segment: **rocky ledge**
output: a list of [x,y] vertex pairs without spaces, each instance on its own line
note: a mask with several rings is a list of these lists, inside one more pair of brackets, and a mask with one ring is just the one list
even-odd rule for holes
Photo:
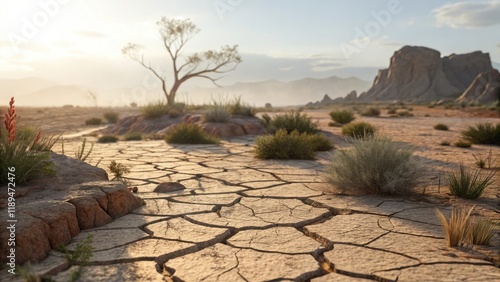
[[[8,224],[15,224],[16,263],[34,262],[39,261],[47,257],[51,249],[57,249],[70,243],[71,238],[79,234],[81,230],[102,226],[128,213],[145,203],[142,200],[131,193],[123,183],[115,181],[108,181],[108,176],[105,170],[59,154],[53,154],[52,158],[57,166],[55,177],[47,177],[30,182],[25,186],[16,188],[15,203],[15,221]],[[7,192],[2,194],[0,200],[0,212],[3,218],[2,225],[7,224]],[[7,261],[9,245],[1,243],[0,248],[1,260],[2,264]],[[0,232],[1,242],[7,242],[10,235],[10,230],[2,226]],[[0,189],[6,191],[6,186]]]

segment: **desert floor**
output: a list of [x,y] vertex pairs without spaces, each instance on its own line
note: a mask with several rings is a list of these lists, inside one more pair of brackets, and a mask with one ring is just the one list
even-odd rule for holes
[[[476,205],[473,216],[500,220],[500,173],[495,176],[495,182],[477,200],[465,200],[450,196],[443,176],[462,162],[469,168],[474,168],[475,157],[487,157],[490,152],[500,167],[500,146],[474,145],[470,148],[439,145],[443,140],[456,141],[460,139],[461,131],[479,122],[500,122],[495,113],[470,112],[438,108],[414,107],[414,117],[388,117],[383,109],[381,117],[356,117],[376,126],[379,132],[395,140],[419,146],[416,154],[426,166],[427,172],[420,186],[410,195],[391,197],[372,195],[345,195],[325,182],[323,175],[324,166],[330,159],[330,153],[319,153],[316,161],[267,161],[254,159],[252,152],[256,136],[249,136],[222,141],[221,146],[171,146],[160,140],[121,142],[113,144],[95,144],[91,164],[102,158],[98,166],[105,169],[112,160],[129,165],[132,171],[125,178],[139,189],[138,196],[146,200],[146,206],[101,228],[84,231],[75,238],[70,248],[90,234],[94,234],[94,255],[83,273],[84,281],[159,281],[165,278],[187,281],[355,281],[381,280],[395,281],[500,281],[500,233],[495,235],[490,246],[476,246],[471,250],[446,247],[443,230],[435,214],[435,207],[450,215],[451,206],[468,207]],[[65,108],[19,108],[22,122],[41,125],[49,133],[65,132],[65,154],[71,156],[81,142],[84,134],[97,128],[83,125],[86,119],[100,116],[111,109]],[[303,110],[317,121],[339,150],[347,149],[350,145],[342,136],[340,127],[329,127],[329,110]],[[166,181],[176,181],[186,186],[186,190],[172,194],[160,194],[152,192],[157,184]],[[35,268],[40,270],[55,266],[64,258],[56,252]],[[122,116],[139,113],[139,109],[115,109]],[[70,268],[54,277],[63,282],[72,273]],[[438,123],[448,124],[450,131],[436,131],[432,126]],[[61,153],[60,144],[53,149]],[[86,136],[92,142],[96,137]]]

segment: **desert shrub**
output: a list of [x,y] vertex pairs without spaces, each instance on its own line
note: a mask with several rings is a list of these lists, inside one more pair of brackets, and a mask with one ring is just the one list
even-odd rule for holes
[[450,146],[451,142],[448,140],[444,140],[440,142],[440,145],[445,146]]
[[360,191],[384,194],[390,194],[403,193],[415,187],[419,184],[419,179],[423,173],[423,166],[414,157],[415,147],[405,143],[395,142],[386,137],[375,136],[355,141],[352,147],[346,150],[336,150],[332,156],[332,160],[326,166],[326,181],[345,190]]
[[102,119],[101,118],[93,117],[94,118],[90,118],[85,121],[85,125],[100,125],[104,123]]
[[474,126],[470,126],[464,131],[462,133],[463,138],[475,144],[483,144],[500,145],[500,122],[496,126],[491,123],[479,123]]
[[100,137],[99,137],[97,142],[100,143],[114,143],[118,141],[118,137],[113,135],[104,135]]
[[128,173],[130,173],[130,168],[124,164],[118,163],[114,160],[109,164],[108,168],[110,171],[114,176],[114,178],[110,180],[113,180],[117,179],[118,180],[122,180],[123,176]]
[[497,157],[494,157],[493,154],[491,147],[488,154],[486,157],[484,157],[480,155],[476,157],[476,156],[474,153],[473,156],[474,157],[476,166],[482,169],[483,168],[489,168],[487,169],[495,168],[496,166]]
[[457,246],[461,246],[465,244],[470,244],[469,238],[470,222],[470,216],[474,208],[473,206],[467,213],[464,209],[460,209],[452,208],[451,215],[449,221],[447,220],[445,216],[440,210],[436,209],[436,213],[438,217],[442,222],[445,233],[445,237],[447,244],[447,246],[452,247]]
[[160,101],[157,102],[148,104],[142,107],[141,108],[142,115],[146,117],[144,118],[151,119],[158,118],[164,115],[168,115],[170,111],[169,106],[166,104]]
[[469,142],[464,140],[459,140],[454,143],[454,144],[456,147],[463,148],[469,148],[473,145]]
[[[23,184],[30,180],[43,175],[55,175],[54,164],[51,158],[50,151],[55,142],[52,143],[52,137],[47,138],[42,135],[40,130],[36,131],[31,129],[23,130],[23,128],[18,128],[16,124],[17,118],[17,113],[14,104],[14,98],[12,98],[3,121],[4,126],[0,126],[0,169],[2,172],[0,175],[0,185],[2,185],[13,182],[17,184]],[[43,144],[38,142],[44,142]]]
[[199,125],[195,124],[190,124],[182,123],[175,126],[167,135],[165,139],[167,143],[172,144],[218,144],[219,140],[217,137],[210,134],[203,130]]
[[227,107],[230,114],[233,115],[239,115],[252,117],[255,116],[256,112],[255,108],[246,103],[245,103],[241,101],[241,97],[239,97],[228,103]]
[[362,116],[366,116],[371,117],[378,116],[380,115],[380,111],[379,109],[374,107],[371,107],[365,110],[361,113]]
[[493,183],[492,177],[496,174],[496,170],[484,175],[482,170],[469,171],[461,162],[458,173],[450,170],[446,175],[446,178],[450,192],[451,194],[461,198],[474,199],[479,198],[486,188]]
[[304,159],[309,160],[315,158],[315,146],[309,139],[306,133],[300,133],[296,129],[289,134],[285,129],[280,129],[273,135],[257,136],[255,154],[257,158],[264,159]]
[[[318,132],[318,124],[312,121],[310,117],[305,114],[301,114],[300,112],[293,111],[281,115],[277,115],[272,118],[268,117],[264,124],[268,124],[268,128],[272,132],[276,132],[281,129],[285,129],[289,134],[293,131],[297,131],[300,133],[304,133],[313,134]],[[266,118],[263,116],[265,120]]]
[[213,105],[203,116],[204,120],[207,122],[215,122],[222,123],[229,122],[231,117],[231,113],[228,111],[227,107],[219,105]]
[[345,124],[349,123],[355,119],[354,114],[354,113],[348,110],[341,110],[337,111],[333,111],[329,113],[330,116],[332,120],[340,124]]
[[437,123],[439,124],[435,124],[434,127],[433,125],[434,129],[438,130],[445,131],[449,130],[449,127],[445,124],[441,123]]
[[342,127],[342,134],[349,137],[361,139],[369,136],[373,136],[376,130],[374,126],[373,127],[370,123],[364,122],[354,122],[356,123],[351,123],[346,125]]
[[390,107],[387,112],[387,114],[392,115],[396,114],[397,112],[396,108],[392,107]]
[[328,151],[334,148],[333,144],[332,143],[325,135],[321,134],[317,133],[319,134],[307,134],[306,138],[308,139],[307,141],[312,144],[314,151]]
[[107,112],[103,114],[105,120],[109,123],[115,124],[118,120],[119,116],[119,114],[115,112]]
[[124,139],[126,141],[138,141],[142,140],[142,136],[141,133],[137,132],[127,132],[129,133],[125,134]]

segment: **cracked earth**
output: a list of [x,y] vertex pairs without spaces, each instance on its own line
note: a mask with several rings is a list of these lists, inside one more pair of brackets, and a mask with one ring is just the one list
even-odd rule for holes
[[[316,161],[283,161],[255,159],[252,153],[255,137],[249,137],[226,140],[220,145],[172,146],[160,141],[120,142],[116,144],[96,144],[92,155],[104,158],[99,167],[105,167],[113,160],[131,166],[131,173],[126,175],[126,179],[139,189],[138,196],[145,200],[145,205],[103,227],[82,231],[67,248],[71,250],[92,233],[94,253],[88,266],[84,268],[82,281],[348,281],[500,281],[500,268],[492,262],[499,255],[500,243],[498,233],[493,237],[492,246],[475,248],[471,251],[446,247],[442,227],[435,214],[436,206],[448,216],[452,207],[444,201],[428,196],[390,197],[367,195],[359,196],[334,194],[322,178],[323,167],[327,163],[328,153],[319,154]],[[52,250],[50,257],[33,267],[37,272],[57,274],[53,277],[56,281],[67,281],[75,267],[64,269],[65,259],[61,253]],[[498,185],[485,192],[485,201],[479,204],[479,211],[490,218],[499,219],[498,202]],[[154,193],[154,188],[160,183],[170,181],[182,183],[187,189],[168,193]],[[446,190],[433,180],[427,187],[427,191]],[[74,141],[65,145],[67,151],[75,151],[80,142]],[[457,154],[464,149],[450,148],[445,152]],[[429,161],[443,163],[439,156]]]

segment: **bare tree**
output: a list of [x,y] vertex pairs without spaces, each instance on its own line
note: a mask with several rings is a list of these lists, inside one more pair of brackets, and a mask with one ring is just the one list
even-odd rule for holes
[[[168,105],[174,105],[176,94],[182,84],[189,79],[197,77],[207,79],[219,87],[216,81],[222,77],[214,77],[214,75],[220,75],[234,70],[242,60],[237,50],[238,45],[230,46],[222,46],[219,51],[209,50],[202,53],[195,53],[188,56],[182,56],[183,49],[189,40],[200,31],[190,19],[170,19],[163,17],[157,24],[159,28],[159,32],[165,48],[172,62],[173,72],[173,83],[169,89],[167,85],[167,75],[163,74],[151,67],[150,63],[145,62],[144,57],[141,51],[143,47],[136,44],[130,43],[122,49],[122,53],[126,55],[150,71],[156,77],[162,82],[162,90],[166,96]],[[182,62],[181,56],[185,59]]]

